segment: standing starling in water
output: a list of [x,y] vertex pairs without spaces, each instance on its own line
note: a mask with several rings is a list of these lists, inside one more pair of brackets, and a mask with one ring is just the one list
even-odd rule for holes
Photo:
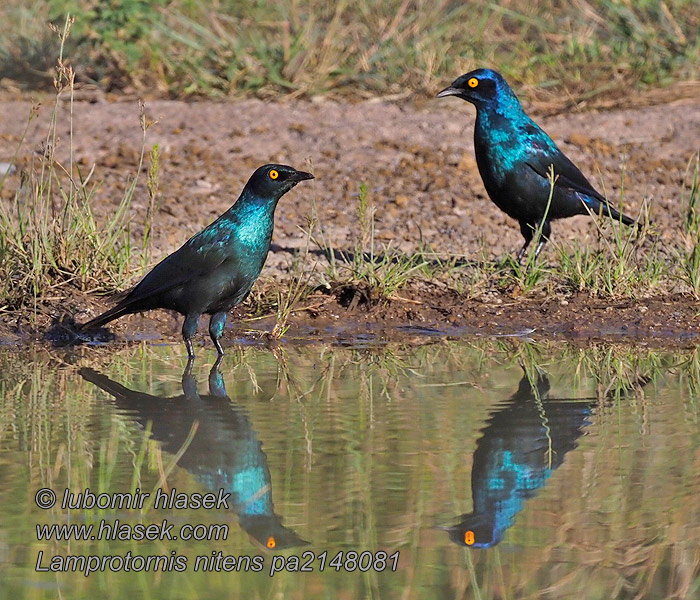
[[209,334],[220,355],[224,353],[219,341],[224,329],[227,312],[246,298],[262,269],[268,254],[274,225],[274,212],[280,198],[300,181],[313,179],[313,175],[283,165],[269,164],[256,169],[235,204],[214,222],[188,240],[183,246],[160,262],[116,306],[83,325],[80,329],[89,329],[103,325],[124,315],[160,308],[175,310],[185,316],[182,332],[189,356],[193,357],[192,337],[196,334],[199,319],[202,314],[210,314]]
[[[551,233],[550,221],[590,212],[602,214],[628,225],[636,223],[633,219],[615,210],[601,194],[597,192],[581,172],[544,131],[526,114],[517,98],[503,77],[491,69],[478,69],[460,77],[439,93],[438,97],[457,96],[474,104],[477,110],[474,134],[474,142],[477,165],[489,197],[504,212],[518,221],[525,242],[517,256],[520,261],[534,235],[541,225],[542,236],[538,244],[535,256],[539,254]],[[548,175],[553,167],[555,181],[553,191]]]

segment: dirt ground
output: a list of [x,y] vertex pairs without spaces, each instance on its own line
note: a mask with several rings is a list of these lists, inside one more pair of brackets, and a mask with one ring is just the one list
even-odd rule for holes
[[[275,161],[313,172],[317,180],[302,184],[284,197],[278,206],[273,247],[262,278],[283,280],[295,250],[304,246],[306,239],[301,231],[314,209],[327,240],[340,249],[353,248],[358,230],[356,210],[358,187],[364,181],[376,208],[376,239],[409,252],[426,243],[441,254],[491,259],[516,250],[523,243],[517,224],[496,208],[487,197],[476,167],[472,146],[474,107],[450,97],[417,105],[367,101],[351,104],[325,100],[273,104],[255,100],[231,103],[155,101],[146,104],[147,115],[156,122],[148,131],[147,146],[160,145],[161,158],[159,211],[155,220],[153,258],[163,257],[229,207],[256,166]],[[690,343],[700,332],[697,303],[686,297],[651,298],[642,304],[594,301],[588,297],[466,300],[439,284],[418,283],[400,291],[400,298],[375,305],[325,296],[307,298],[292,317],[290,335],[358,337],[370,331],[378,335],[469,334],[510,334],[536,330],[532,335],[558,335],[575,338],[625,338]],[[652,106],[543,116],[533,106],[531,113],[596,185],[612,198],[618,197],[624,171],[625,212],[636,217],[644,200],[651,202],[651,215],[663,240],[675,237],[682,213],[681,189],[691,159],[700,149],[700,100],[687,98]],[[73,135],[75,159],[87,169],[95,165],[94,181],[103,181],[95,196],[99,212],[114,209],[136,169],[141,143],[136,100],[110,101],[100,97],[73,106]],[[161,313],[125,318],[111,329],[127,338],[176,339],[179,326],[176,319]],[[11,159],[29,116],[30,101],[0,101],[0,163]],[[20,169],[28,164],[45,135],[53,99],[48,99],[29,128],[28,141],[17,160]],[[554,223],[553,236],[558,241],[593,240],[596,229],[587,216]],[[79,322],[109,303],[109,299],[77,298],[55,310],[73,312]],[[67,102],[59,115],[58,159],[68,159],[69,120]],[[134,227],[137,232],[146,210],[145,176],[143,172],[134,200]],[[29,329],[23,316],[11,315],[3,318],[11,338],[22,338]],[[19,177],[12,174],[1,193],[9,199]]]

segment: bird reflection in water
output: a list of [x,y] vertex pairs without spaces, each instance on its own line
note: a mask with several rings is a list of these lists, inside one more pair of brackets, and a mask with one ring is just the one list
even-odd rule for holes
[[209,376],[209,395],[199,395],[196,380],[191,372],[192,360],[188,364],[182,377],[183,395],[175,397],[161,397],[131,390],[88,368],[79,370],[82,377],[114,397],[117,408],[145,428],[151,422],[151,437],[160,443],[163,450],[174,455],[180,450],[197,422],[198,426],[191,442],[177,464],[194,475],[204,486],[213,491],[223,489],[231,493],[230,507],[238,516],[241,527],[255,540],[266,548],[278,550],[308,544],[292,530],[282,525],[280,517],[275,513],[272,498],[270,473],[265,453],[245,409],[237,405],[227,396],[218,360],[211,369]]
[[489,548],[501,542],[507,529],[512,526],[518,513],[523,509],[525,501],[534,496],[552,474],[562,463],[566,454],[577,446],[577,439],[583,434],[595,404],[594,400],[575,400],[545,399],[550,389],[548,378],[539,372],[534,383],[524,374],[517,391],[510,399],[498,405],[496,410],[492,412],[474,453],[471,482],[473,505],[473,512],[461,516],[458,523],[446,528],[452,541],[462,546]]

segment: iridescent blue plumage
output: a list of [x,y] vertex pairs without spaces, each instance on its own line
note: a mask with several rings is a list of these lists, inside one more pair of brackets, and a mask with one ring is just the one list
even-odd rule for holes
[[116,306],[81,327],[85,329],[105,324],[123,315],[158,308],[172,309],[184,315],[183,336],[189,355],[193,356],[191,339],[196,333],[199,317],[203,314],[211,314],[209,333],[219,353],[223,354],[219,339],[223,333],[227,312],[245,299],[261,271],[268,254],[274,225],[274,213],[279,199],[299,182],[314,177],[309,174],[284,165],[266,165],[256,170],[249,180],[235,204],[212,224],[188,240],[182,247],[159,263]]
[[[456,79],[452,85],[439,93],[437,97],[456,96],[475,104],[477,111],[474,133],[475,154],[480,174],[490,198],[504,212],[518,221],[525,243],[517,257],[522,257],[536,230],[541,226],[543,236],[538,245],[538,255],[551,232],[550,221],[590,212],[603,214],[628,225],[635,224],[634,220],[614,209],[600,193],[596,191],[581,172],[561,151],[550,137],[526,114],[517,98],[503,77],[491,69],[478,69]],[[549,178],[550,168],[554,171],[555,183],[553,191]]]
[[498,406],[488,419],[488,424],[478,442],[473,461],[471,483],[473,512],[461,516],[458,523],[447,528],[451,539],[458,544],[471,547],[488,548],[501,542],[506,532],[514,523],[526,500],[533,497],[562,463],[566,454],[577,446],[577,440],[583,433],[592,412],[593,401],[547,400],[549,385],[546,377],[540,376],[534,387],[524,375],[517,393],[510,400]]
[[[174,398],[155,396],[131,390],[88,368],[80,369],[80,375],[114,397],[116,405],[121,412],[150,430],[151,437],[159,443],[164,451],[174,455],[186,448],[178,462],[179,467],[187,470],[206,488],[216,493],[221,489],[231,493],[229,507],[237,514],[241,527],[254,539],[267,548],[279,549],[308,544],[296,532],[284,526],[279,516],[275,513],[272,498],[272,483],[266,455],[245,409],[235,404],[227,395],[217,362],[210,371],[209,381],[210,395],[200,395],[197,391],[197,384],[191,373],[191,360],[182,378],[183,395]],[[185,446],[193,431],[195,432],[189,444]]]

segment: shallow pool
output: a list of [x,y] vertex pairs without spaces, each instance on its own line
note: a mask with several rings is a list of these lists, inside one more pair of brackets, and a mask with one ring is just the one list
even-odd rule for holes
[[106,348],[80,348],[72,352],[5,351],[0,354],[0,596],[5,598],[482,598],[693,598],[700,595],[700,359],[695,351],[666,352],[607,346],[579,347],[505,340],[472,342],[436,340],[423,347],[364,343],[361,348],[314,345],[238,349],[217,365],[206,350],[189,368],[179,346],[132,346],[113,354]]

